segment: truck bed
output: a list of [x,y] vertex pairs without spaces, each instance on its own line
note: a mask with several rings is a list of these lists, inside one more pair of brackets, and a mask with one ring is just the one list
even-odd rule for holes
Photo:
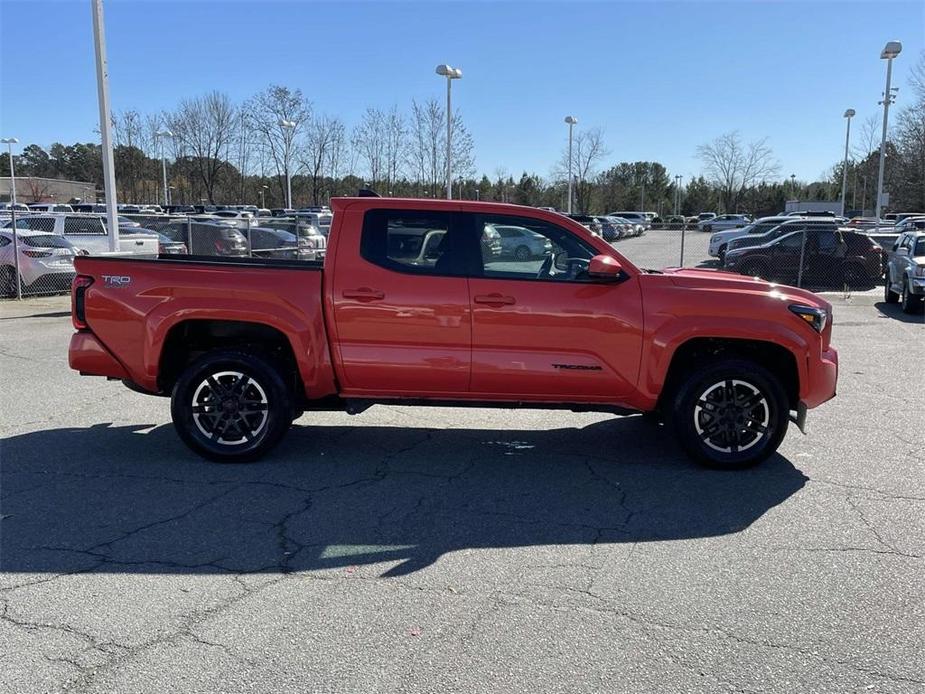
[[160,256],[155,259],[87,256],[75,259],[76,275],[92,277],[92,283],[84,292],[84,320],[88,328],[82,339],[97,341],[89,349],[106,351],[100,356],[119,363],[133,384],[148,392],[161,392],[158,376],[162,351],[168,340],[181,339],[177,329],[192,321],[208,322],[224,319],[267,326],[288,338],[305,387],[316,391],[330,389],[331,374],[330,359],[324,324],[322,292],[323,262],[297,262],[279,259],[225,258],[206,256]]

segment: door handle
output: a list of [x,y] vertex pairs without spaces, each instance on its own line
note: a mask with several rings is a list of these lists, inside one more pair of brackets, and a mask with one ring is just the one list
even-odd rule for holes
[[515,297],[503,295],[497,293],[485,295],[476,295],[472,298],[475,303],[493,306],[514,305],[516,302]]
[[381,300],[385,298],[384,292],[366,287],[352,290],[344,290],[342,295],[346,299],[353,299],[361,301],[368,301]]

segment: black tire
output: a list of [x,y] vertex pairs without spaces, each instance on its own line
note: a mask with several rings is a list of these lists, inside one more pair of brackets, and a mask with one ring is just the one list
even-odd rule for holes
[[[0,270],[0,297],[14,297],[17,295],[16,288],[16,271],[14,267],[10,266],[3,266]],[[23,294],[25,292],[25,287],[20,276],[20,286]]]
[[756,363],[745,359],[732,357],[711,362],[695,369],[683,380],[671,399],[671,424],[681,446],[692,459],[706,466],[721,469],[738,469],[754,465],[766,459],[776,451],[787,431],[789,422],[789,407],[785,390],[776,376]]
[[896,304],[899,300],[899,294],[891,290],[891,280],[889,271],[887,271],[885,279],[884,298],[885,303],[890,304]]
[[215,350],[196,359],[183,372],[173,388],[171,400],[171,413],[176,431],[183,442],[197,454],[216,462],[248,462],[258,459],[277,444],[292,422],[294,411],[291,393],[279,371],[259,354],[236,350]]
[[525,261],[529,260],[532,256],[530,249],[526,246],[522,245],[515,248],[514,256],[517,261]]
[[710,225],[705,225],[702,229],[702,231],[708,233],[712,233],[713,229],[714,228]]
[[902,286],[901,303],[902,311],[907,314],[912,314],[917,313],[922,306],[923,302],[922,298],[912,294],[909,288],[908,279],[904,278]]

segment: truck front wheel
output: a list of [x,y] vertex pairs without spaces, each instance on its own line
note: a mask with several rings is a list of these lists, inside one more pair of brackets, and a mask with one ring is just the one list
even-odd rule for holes
[[174,386],[171,399],[171,413],[177,433],[186,445],[203,457],[220,462],[247,462],[256,460],[276,444],[291,424],[293,410],[289,391],[280,372],[259,354],[235,350],[215,350],[195,359],[183,372]]
[[728,469],[747,467],[761,462],[776,451],[787,431],[789,420],[789,410],[786,394],[780,382],[772,373],[755,363],[744,359],[730,358],[706,364],[692,371],[677,390],[672,402],[672,424],[682,448],[695,460],[707,466]]

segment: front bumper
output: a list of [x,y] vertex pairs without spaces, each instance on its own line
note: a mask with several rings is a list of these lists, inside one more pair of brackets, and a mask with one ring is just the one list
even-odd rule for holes
[[836,389],[838,374],[838,354],[836,348],[830,347],[823,351],[818,359],[807,357],[807,377],[806,387],[800,398],[807,408],[813,408],[833,398],[836,394]]

